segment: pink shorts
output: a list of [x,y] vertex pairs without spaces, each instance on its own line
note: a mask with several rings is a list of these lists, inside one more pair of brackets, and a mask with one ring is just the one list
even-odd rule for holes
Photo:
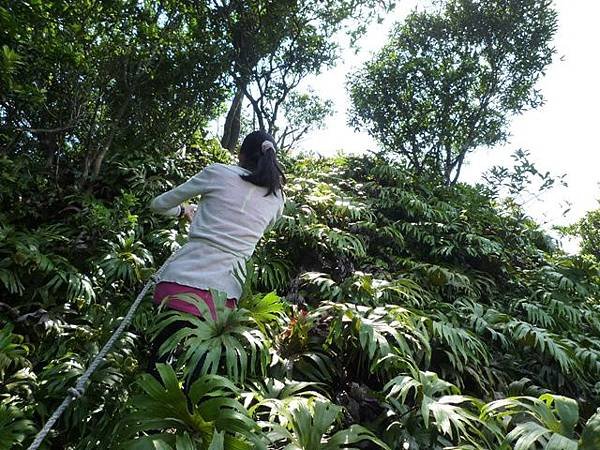
[[[172,282],[159,282],[155,287],[153,300],[155,304],[160,304],[165,297],[170,296],[176,297],[179,294],[195,294],[204,300],[210,311],[213,320],[216,320],[216,311],[213,299],[210,291],[187,286]],[[192,314],[201,318],[201,314],[197,307],[185,301],[175,298],[168,301],[167,306],[172,309]],[[232,309],[236,309],[237,301],[233,298],[228,298],[225,303],[225,307]]]

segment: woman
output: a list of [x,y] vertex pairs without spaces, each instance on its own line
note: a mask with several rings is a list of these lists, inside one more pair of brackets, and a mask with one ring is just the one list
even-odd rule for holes
[[[255,131],[246,136],[242,144],[239,155],[239,165],[212,164],[181,185],[155,198],[151,203],[151,209],[162,214],[186,218],[191,221],[189,240],[162,273],[155,289],[154,302],[160,304],[167,296],[167,307],[200,317],[198,307],[177,298],[178,294],[196,294],[206,303],[214,320],[216,316],[215,306],[209,288],[225,292],[228,298],[225,306],[231,309],[236,307],[242,288],[234,273],[238,267],[245,267],[245,263],[252,254],[257,243],[266,231],[282,214],[284,203],[282,187],[285,179],[275,153],[275,142],[272,136],[262,131]],[[167,360],[158,356],[158,348],[171,335],[184,326],[184,321],[172,323],[154,339],[148,370],[154,371],[155,364]],[[184,206],[183,202],[200,195],[200,204]]]

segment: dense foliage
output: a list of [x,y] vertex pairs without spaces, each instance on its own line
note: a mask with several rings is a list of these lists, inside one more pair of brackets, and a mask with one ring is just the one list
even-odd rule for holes
[[83,1],[71,2],[0,2],[0,37],[2,74],[0,92],[0,149],[4,155],[28,155],[42,159],[58,181],[75,175],[81,184],[98,177],[107,159],[123,159],[132,154],[162,153],[176,150],[189,143],[192,130],[196,130],[210,119],[226,94],[223,72],[227,67],[227,47],[223,44],[221,24],[215,20],[209,7],[175,2],[134,2],[113,0],[106,2]]
[[[238,310],[219,308],[216,321],[203,321],[172,311],[157,311],[149,298],[143,302],[131,325],[93,375],[83,396],[72,404],[44,442],[44,449],[345,449],[600,449],[600,269],[596,253],[597,215],[591,213],[573,229],[585,239],[582,256],[566,256],[522,210],[513,195],[524,191],[529,174],[547,187],[553,177],[536,172],[523,153],[518,153],[515,171],[497,167],[488,176],[495,186],[440,183],[440,173],[415,171],[390,156],[318,158],[282,155],[289,179],[285,215],[264,238],[247,268],[248,276]],[[232,162],[232,155],[200,131],[216,115],[226,97],[239,95],[242,75],[268,69],[268,62],[288,55],[298,23],[290,22],[281,34],[249,36],[244,20],[264,15],[279,2],[89,1],[0,2],[0,440],[0,449],[25,449],[120,322],[134,298],[162,262],[186,240],[186,224],[149,213],[150,199],[213,162]],[[302,43],[327,53],[329,32],[338,31],[354,11],[389,2],[360,1],[294,2],[279,14],[306,19],[302,5],[320,4],[322,34]],[[308,95],[286,91],[287,113],[290,139],[329,108]],[[176,319],[189,324],[161,348],[175,350],[175,358],[156,368],[156,377],[146,372],[151,337]],[[539,6],[542,53],[521,81],[519,101],[535,100],[530,84],[545,63],[545,40],[554,20],[546,2],[507,2]],[[236,54],[247,37],[261,40],[260,55]],[[515,12],[519,33],[530,32]],[[437,133],[439,124],[427,121],[428,133]],[[485,2],[447,2],[467,7]],[[193,295],[187,300],[205,308]]]
[[[143,373],[150,334],[177,313],[163,313],[164,320],[157,320],[150,302],[144,304],[130,330],[93,377],[86,394],[72,406],[49,440],[55,448],[142,447],[150,442],[174,448],[249,448],[338,448],[344,442],[362,442],[359,448],[439,448],[456,445],[466,448],[595,448],[599,399],[600,313],[598,309],[598,265],[590,260],[562,255],[514,204],[501,202],[484,186],[440,187],[388,161],[365,158],[310,159],[288,160],[289,181],[286,214],[257,251],[239,311],[221,313],[214,325],[193,320],[183,336],[181,358],[160,370],[161,382]],[[184,239],[182,226],[149,214],[146,201],[165,188],[165,180],[181,178],[210,161],[228,159],[214,144],[201,143],[197,149],[165,165],[145,161],[143,169],[121,165],[112,176],[103,198],[72,194],[63,199],[50,196],[56,188],[27,177],[32,167],[4,164],[2,175],[30,187],[30,210],[62,210],[59,226],[54,216],[35,215],[33,226],[22,208],[2,217],[2,317],[5,324],[1,337],[2,434],[13,443],[27,443],[105,340],[149,274]],[[203,378],[193,380],[187,393],[180,386],[190,371],[186,361],[198,359],[204,350]],[[1,191],[4,212],[18,194],[10,187]],[[274,290],[281,294],[257,294]]]

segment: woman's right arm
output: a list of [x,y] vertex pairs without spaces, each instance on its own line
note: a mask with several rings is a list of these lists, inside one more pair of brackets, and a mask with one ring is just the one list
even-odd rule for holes
[[151,201],[150,208],[154,211],[161,214],[171,216],[176,216],[180,214],[181,210],[181,204],[186,201],[196,196],[208,193],[212,189],[217,169],[214,164],[207,167],[184,183],[158,196]]

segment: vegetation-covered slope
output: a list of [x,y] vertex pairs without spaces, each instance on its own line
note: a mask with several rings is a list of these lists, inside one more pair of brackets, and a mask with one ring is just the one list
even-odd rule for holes
[[[86,394],[70,408],[49,441],[56,448],[136,447],[160,440],[183,449],[188,441],[202,449],[224,437],[226,449],[249,445],[314,449],[354,439],[372,447],[435,448],[460,444],[465,448],[576,448],[583,432],[582,448],[595,448],[594,419],[583,428],[598,406],[600,334],[598,304],[598,267],[593,259],[564,256],[518,208],[498,200],[482,186],[440,187],[385,160],[341,157],[327,160],[306,158],[287,161],[290,178],[286,214],[257,251],[241,311],[223,315],[218,323],[186,334],[184,348],[220,348],[206,371],[226,378],[205,377],[186,400],[174,377],[182,381],[188,372],[182,364],[162,369],[166,390],[143,373],[150,334],[156,315],[149,301],[142,306],[132,328],[93,377]],[[171,160],[172,166],[189,172],[177,174],[147,160],[143,166],[118,164],[98,197],[70,192],[58,198],[23,166],[5,165],[4,175],[47,195],[30,196],[32,218],[21,209],[2,216],[2,372],[2,435],[7,443],[27,443],[114,328],[148,275],[184,238],[181,226],[149,214],[147,200],[165,188],[164,181],[187,175],[207,162],[228,157],[207,143],[182,160]],[[4,207],[21,194],[9,187],[1,192]],[[258,293],[276,290],[282,297]]]
[[[149,299],[143,302],[130,327],[92,377],[85,394],[71,405],[42,445],[54,449],[330,449],[353,448],[428,449],[600,449],[600,329],[597,212],[592,212],[571,230],[584,238],[582,256],[566,256],[512,200],[498,197],[498,187],[460,184],[460,170],[470,152],[505,141],[511,116],[542,102],[536,83],[552,59],[557,16],[549,0],[447,0],[408,15],[374,59],[349,78],[352,126],[366,130],[382,144],[379,157],[290,158],[287,149],[331,112],[331,102],[297,90],[304,78],[336,63],[340,43],[333,39],[343,31],[356,43],[368,21],[389,10],[393,2],[377,0],[295,1],[233,0],[214,2],[53,0],[0,3],[0,449],[25,449],[112,333],[150,275],[185,241],[186,225],[149,213],[149,200],[213,162],[231,162],[232,154],[202,136],[207,123],[228,110],[221,144],[235,150],[240,132],[251,121],[242,115],[244,101],[250,102],[253,122],[275,134],[289,179],[285,215],[255,251],[239,311],[222,310],[217,322],[203,322],[168,311],[159,316]],[[172,320],[187,320],[190,326],[165,345],[179,348],[178,358],[158,368],[160,381],[145,373],[151,336]],[[515,171],[496,170],[495,180],[514,177],[506,187],[511,194],[521,189],[533,168],[520,151]],[[192,377],[190,366],[200,362],[201,376]],[[545,188],[552,177],[540,175]]]

